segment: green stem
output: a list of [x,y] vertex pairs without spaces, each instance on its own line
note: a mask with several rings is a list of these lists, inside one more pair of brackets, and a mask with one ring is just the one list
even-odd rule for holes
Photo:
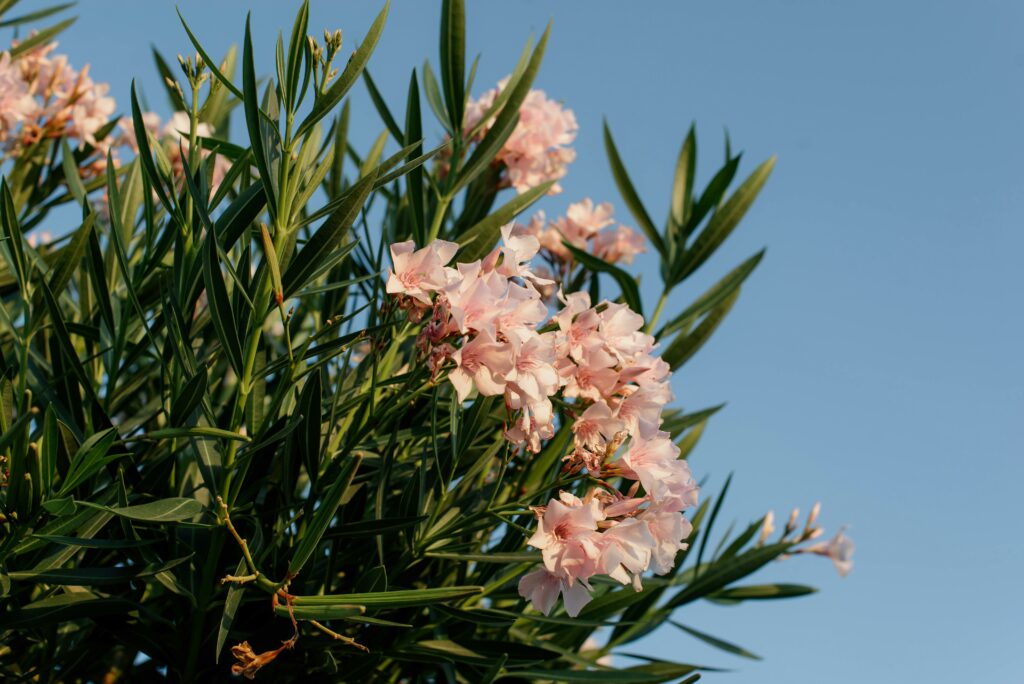
[[651,334],[662,312],[669,293],[668,289],[661,294],[658,303],[653,314],[648,322],[645,330],[649,334]]
[[440,198],[428,235],[428,244],[438,238],[448,207],[453,199],[450,195],[445,195]]

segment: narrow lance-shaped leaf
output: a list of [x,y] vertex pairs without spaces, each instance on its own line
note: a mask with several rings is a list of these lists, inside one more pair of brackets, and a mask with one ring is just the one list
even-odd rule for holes
[[698,235],[684,258],[685,267],[681,277],[685,277],[699,268],[732,232],[752,204],[774,168],[775,160],[774,155],[758,167],[740,186],[730,198],[715,211],[705,227]]
[[289,565],[289,576],[294,576],[298,574],[318,546],[324,533],[335,515],[339,506],[357,471],[361,462],[361,456],[356,455],[347,457],[335,481],[324,494],[319,507],[298,542]]
[[247,15],[242,59],[243,73],[243,105],[250,143],[253,155],[266,196],[268,209],[273,219],[277,216],[277,188],[272,176],[267,151],[263,143],[263,135],[260,118],[251,32],[251,15]]
[[461,131],[465,101],[465,9],[463,0],[443,0],[441,14],[440,53],[442,83],[452,130]]
[[607,120],[604,124],[604,140],[607,154],[615,182],[623,199],[634,218],[649,240],[663,258],[667,255],[666,247],[661,235],[651,219],[629,177],[614,141]]
[[220,267],[220,262],[215,237],[208,233],[203,250],[203,274],[212,321],[219,340],[235,373],[242,377],[243,362],[242,344],[239,338],[236,320]]

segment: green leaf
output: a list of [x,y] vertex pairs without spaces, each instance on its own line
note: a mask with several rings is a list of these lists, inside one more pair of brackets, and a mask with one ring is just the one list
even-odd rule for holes
[[388,107],[370,74],[369,69],[364,69],[363,74],[363,79],[366,84],[371,100],[388,130],[397,142],[404,144],[405,137],[402,131]]
[[260,118],[251,32],[251,14],[246,17],[245,33],[242,62],[243,70],[243,108],[254,160],[260,175],[260,180],[266,195],[268,209],[272,218],[277,216],[277,187],[272,174],[268,155],[264,145],[264,136]]
[[[309,524],[297,541],[295,550],[289,563],[289,576],[297,576],[318,546],[331,521],[335,516],[343,498],[358,470],[362,459],[358,454],[346,458],[335,480],[323,495],[319,506]],[[359,603],[348,599],[347,603]]]
[[425,605],[435,603],[445,603],[480,594],[484,588],[479,586],[455,586],[451,587],[431,588],[382,592],[318,596],[296,596],[293,603],[297,607],[328,606],[342,603],[359,605],[374,609],[396,608]]
[[709,595],[754,572],[791,549],[792,544],[787,541],[755,548],[736,557],[717,562],[707,569],[703,573],[674,596],[663,606],[667,609],[673,609]]
[[108,457],[107,453],[118,436],[117,431],[112,428],[92,435],[84,442],[73,457],[67,474],[62,482],[56,497],[61,497],[71,492],[88,479],[97,473],[108,463],[124,456],[124,454],[114,454]]
[[196,426],[192,427],[182,427],[164,428],[141,434],[132,439],[148,439],[152,440],[173,439],[190,437],[195,438],[224,439],[245,442],[251,442],[251,438],[243,434],[209,426]]
[[636,313],[643,315],[642,302],[637,283],[632,275],[598,257],[578,248],[567,241],[563,240],[563,245],[568,248],[578,262],[594,273],[606,273],[612,276],[620,288],[625,303]]
[[736,289],[729,297],[720,303],[705,316],[701,322],[691,333],[681,333],[673,340],[662,354],[662,358],[670,365],[671,370],[675,370],[691,358],[703,345],[710,337],[724,319],[740,294],[740,290]]
[[171,424],[180,425],[186,422],[189,416],[200,403],[205,395],[207,387],[207,377],[205,368],[201,368],[195,375],[187,380],[171,405],[170,418]]
[[40,599],[8,613],[0,614],[0,629],[11,629],[29,626],[38,628],[53,624],[64,623],[79,619],[100,617],[107,615],[126,615],[136,610],[137,606],[132,602],[119,598],[100,598],[88,592],[76,592],[59,594]]
[[373,172],[360,179],[351,189],[344,200],[327,218],[301,249],[291,260],[282,278],[285,299],[308,284],[312,276],[334,250],[340,245],[357,218],[373,186],[378,173]]
[[166,571],[191,559],[191,555],[164,563],[152,564],[141,567],[124,566],[85,568],[79,567],[42,570],[13,571],[8,574],[13,581],[29,581],[53,585],[98,586],[117,584],[150,577]]
[[[413,238],[417,244],[426,244],[426,231],[424,199],[424,174],[420,165],[410,170],[406,178],[406,183]],[[415,70],[413,70],[410,79],[407,101],[404,138],[403,143],[408,146],[423,138],[419,88]],[[420,143],[409,155],[410,161],[423,155],[423,147]]]
[[634,218],[649,240],[663,258],[667,257],[667,249],[661,236],[643,205],[635,188],[626,170],[614,141],[607,120],[604,124],[604,139],[606,151],[615,182],[623,199]]
[[731,271],[703,294],[674,319],[663,327],[655,336],[659,339],[665,335],[687,327],[694,318],[704,315],[734,294],[759,264],[765,253],[763,249],[756,254],[746,260]]
[[[34,22],[73,7],[75,3],[72,2],[48,7],[43,9],[0,21],[0,28],[11,27]],[[12,0],[12,3],[0,3],[0,14],[6,11],[16,0]]]
[[175,497],[158,500],[150,503],[123,507],[110,507],[79,500],[77,504],[106,511],[123,518],[137,521],[162,523],[189,520],[203,511],[205,507],[197,500],[189,498]]
[[804,585],[794,584],[765,584],[763,585],[752,585],[726,588],[708,595],[709,598],[733,601],[752,600],[764,600],[799,597],[817,592],[816,588]]
[[[588,683],[592,682],[608,684],[654,684],[676,680],[682,675],[672,671],[654,671],[648,664],[619,670],[510,670],[499,676],[497,680],[508,679],[524,679],[528,681],[557,682],[573,683],[578,682]],[[689,684],[698,680],[701,675],[697,674],[680,681],[678,684]],[[681,674],[687,666],[680,666]],[[693,672],[692,665],[687,672]]]
[[461,130],[465,103],[465,9],[463,0],[443,0],[441,14],[440,53],[441,76],[447,111],[451,114],[449,121],[453,130],[457,131]]
[[728,200],[719,207],[712,215],[704,229],[699,233],[683,258],[682,279],[700,267],[733,231],[754,201],[774,168],[775,160],[773,156],[756,168]]
[[318,122],[326,116],[341,100],[360,76],[375,48],[383,30],[390,6],[390,0],[386,0],[385,5],[372,24],[366,35],[342,72],[321,96],[317,97],[310,112],[297,129],[295,136],[299,139]]
[[744,648],[682,624],[669,619],[670,624],[711,646],[735,655],[755,660],[761,660],[762,658]]
[[338,604],[330,605],[293,605],[291,612],[286,605],[278,605],[274,607],[274,613],[281,617],[288,617],[292,615],[299,620],[309,620],[326,621],[349,618],[360,616],[365,612],[365,608],[360,605]]
[[[695,126],[691,126],[678,156],[672,194],[670,216],[675,229],[672,234],[675,235],[686,226],[692,208],[696,158],[696,147]],[[683,240],[687,237],[683,235]]]
[[20,55],[25,53],[37,47],[47,44],[56,36],[75,22],[78,17],[72,17],[54,25],[41,30],[31,35],[20,42],[17,46],[9,48],[8,52],[12,60]]
[[242,342],[239,337],[239,328],[226,287],[221,270],[216,239],[208,233],[203,249],[203,275],[208,296],[207,298],[212,320],[216,334],[234,371],[240,378],[243,374],[243,363]]
[[457,258],[461,262],[467,262],[482,258],[488,254],[495,246],[501,234],[500,229],[545,194],[556,181],[548,181],[521,194],[517,195],[479,222],[469,228],[459,236],[458,241],[462,248]]

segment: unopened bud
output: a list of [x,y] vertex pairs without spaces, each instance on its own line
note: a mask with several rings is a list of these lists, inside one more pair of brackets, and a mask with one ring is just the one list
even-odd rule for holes
[[765,514],[759,540],[761,544],[764,544],[770,535],[775,531],[774,524],[774,512],[770,510]]
[[814,527],[821,508],[821,502],[816,502],[812,508],[807,521],[807,527],[809,528]]
[[787,522],[785,529],[786,534],[788,534],[796,529],[797,525],[797,521],[799,516],[799,508],[794,508],[791,513]]

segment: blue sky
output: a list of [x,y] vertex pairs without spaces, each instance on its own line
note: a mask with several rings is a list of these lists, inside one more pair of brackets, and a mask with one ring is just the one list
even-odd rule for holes
[[[589,0],[493,2],[468,2],[469,52],[482,53],[476,93],[508,73],[528,35],[554,19],[553,35],[537,85],[575,110],[579,121],[578,154],[560,196],[544,201],[550,215],[583,196],[614,201],[622,220],[630,221],[611,180],[601,142],[601,118],[607,116],[636,184],[653,216],[665,216],[675,155],[690,121],[697,121],[704,177],[720,163],[724,128],[746,155],[742,173],[773,153],[779,158],[774,176],[740,230],[669,308],[677,312],[720,274],[765,245],[769,251],[725,324],[676,381],[677,394],[688,409],[729,401],[710,426],[691,464],[716,490],[730,471],[737,471],[725,513],[742,524],[773,508],[779,514],[823,500],[822,521],[831,531],[848,522],[858,546],[854,573],[841,581],[825,559],[797,558],[770,567],[760,578],[811,583],[823,590],[810,598],[733,607],[693,605],[678,616],[682,622],[741,644],[767,659],[756,664],[709,649],[680,632],[662,630],[634,650],[736,670],[707,680],[726,682],[1007,682],[1020,682],[1024,557],[1011,509],[1024,475],[1024,319],[1021,315],[1024,191],[1022,122],[1024,118],[1024,6],[1018,2],[755,0],[631,3]],[[93,78],[109,81],[124,110],[130,78],[136,77],[155,105],[166,107],[148,51],[151,42],[169,57],[190,48],[169,1],[83,3],[80,22],[60,39],[75,64],[91,62]],[[410,69],[437,55],[436,4],[419,0],[394,0],[391,18],[370,68],[386,97],[401,111]],[[193,28],[215,55],[241,39],[246,6],[254,6],[254,34],[265,74],[270,71],[273,36],[291,26],[294,2],[183,1],[181,7]],[[311,27],[343,28],[349,50],[367,28],[380,2],[313,0]],[[353,132],[368,143],[383,128],[360,85],[353,103]],[[659,282],[648,277],[644,296],[653,303]],[[637,270],[655,273],[643,259]]]

